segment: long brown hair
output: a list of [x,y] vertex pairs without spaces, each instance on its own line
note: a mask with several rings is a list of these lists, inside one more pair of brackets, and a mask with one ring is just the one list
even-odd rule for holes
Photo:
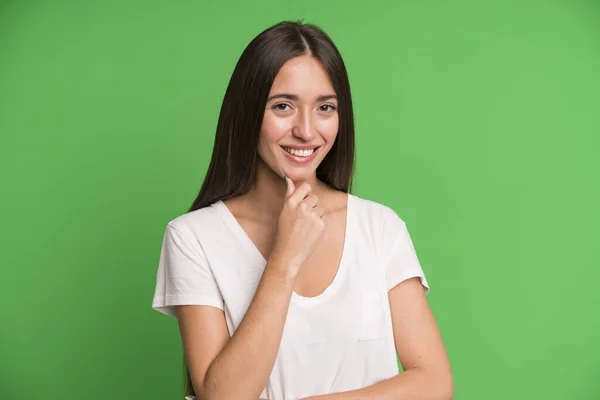
[[[338,98],[339,130],[334,144],[317,169],[317,178],[332,187],[345,192],[350,192],[354,167],[354,155],[355,139],[353,110],[349,80],[343,60],[337,48],[329,36],[317,26],[300,22],[283,21],[265,30],[253,39],[242,53],[232,74],[221,106],[211,160],[201,188],[188,211],[193,211],[207,206],[217,201],[246,194],[254,185],[257,157],[257,147],[266,104],[274,79],[284,63],[293,58],[309,54],[319,60],[326,71]],[[186,395],[194,395],[191,379],[184,360],[184,369],[186,377]]]

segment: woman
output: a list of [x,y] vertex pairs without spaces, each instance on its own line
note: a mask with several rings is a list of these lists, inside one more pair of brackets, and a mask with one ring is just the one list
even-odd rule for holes
[[[153,308],[178,319],[189,377],[189,393],[201,399],[450,399],[453,393],[451,372],[440,334],[425,297],[429,288],[404,222],[390,207],[349,194],[354,156],[354,132],[352,103],[348,78],[342,58],[328,36],[314,25],[284,22],[263,31],[245,49],[232,74],[221,108],[211,163],[201,189],[189,212],[167,224],[159,266]],[[399,374],[396,352],[405,371]]]

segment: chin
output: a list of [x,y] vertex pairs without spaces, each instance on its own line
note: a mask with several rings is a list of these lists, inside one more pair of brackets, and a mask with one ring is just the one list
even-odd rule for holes
[[287,176],[294,182],[300,182],[309,181],[315,178],[316,174],[316,170],[312,169],[307,169],[302,171],[294,170],[285,171],[287,172]]

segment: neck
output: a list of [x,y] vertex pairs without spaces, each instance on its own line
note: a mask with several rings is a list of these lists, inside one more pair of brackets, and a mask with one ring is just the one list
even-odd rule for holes
[[[247,203],[261,218],[277,219],[285,200],[286,186],[283,178],[277,174],[270,168],[259,158],[257,161],[257,166],[254,185],[252,189],[244,196]],[[327,189],[325,184],[318,180],[315,174],[308,179],[301,181],[293,181],[296,188],[305,182],[311,185],[312,193],[322,199]]]

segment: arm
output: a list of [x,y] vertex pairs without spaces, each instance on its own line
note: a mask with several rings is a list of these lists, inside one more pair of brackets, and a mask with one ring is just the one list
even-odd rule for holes
[[404,372],[398,375],[371,386],[357,390],[320,396],[310,397],[309,400],[342,400],[346,399],[359,400],[409,399],[420,400],[449,400],[453,398],[453,383],[450,365],[444,347],[440,333],[418,278],[412,278],[399,284],[389,291],[389,297],[396,347]]
[[285,264],[276,257],[270,257],[251,304],[234,335],[229,338],[224,312],[218,308],[206,306],[176,306],[178,320],[189,371],[198,399],[257,399],[266,385],[277,355],[295,279]]
[[295,281],[300,268],[312,254],[323,233],[325,225],[322,219],[325,210],[318,205],[318,198],[311,194],[311,186],[305,182],[297,190],[291,180],[286,177],[287,187],[286,200],[279,217],[275,244],[253,298],[241,322],[229,340],[223,311],[204,306],[181,306],[176,309],[184,350],[193,386],[200,399],[257,399],[266,385],[278,353]]

